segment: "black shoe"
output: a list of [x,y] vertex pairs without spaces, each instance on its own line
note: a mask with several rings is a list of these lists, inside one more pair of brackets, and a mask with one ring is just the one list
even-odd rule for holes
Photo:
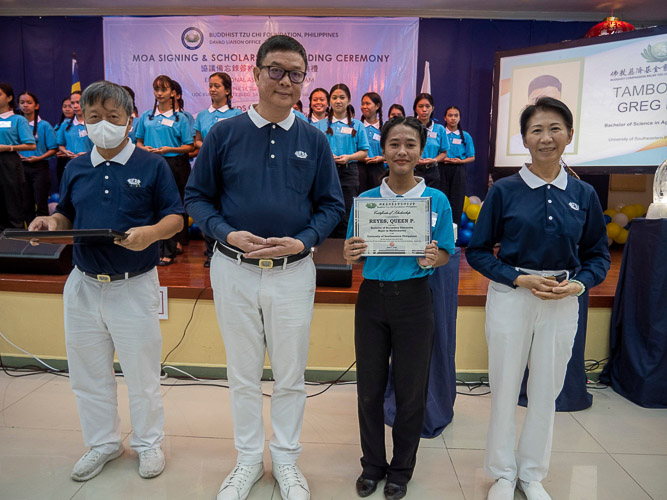
[[384,495],[386,500],[397,500],[401,499],[405,497],[407,493],[407,485],[400,485],[390,482],[386,482],[384,489]]
[[366,497],[370,495],[375,492],[378,484],[380,480],[370,479],[365,478],[362,476],[358,476],[356,483],[356,488],[357,494],[361,497]]
[[211,256],[207,257],[203,265],[205,269],[206,268],[210,268],[211,262]]

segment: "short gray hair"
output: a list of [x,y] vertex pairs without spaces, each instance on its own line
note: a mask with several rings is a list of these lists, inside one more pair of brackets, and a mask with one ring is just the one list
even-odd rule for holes
[[86,87],[82,94],[80,104],[83,112],[89,106],[93,105],[99,102],[103,104],[108,100],[112,100],[121,108],[126,111],[128,117],[132,116],[133,112],[133,100],[127,91],[121,86],[112,82],[104,81],[98,81]]

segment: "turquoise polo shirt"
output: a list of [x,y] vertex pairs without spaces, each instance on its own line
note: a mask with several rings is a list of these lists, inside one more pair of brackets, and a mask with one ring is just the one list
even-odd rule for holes
[[422,158],[426,159],[437,157],[439,154],[448,150],[448,145],[446,135],[445,127],[438,123],[432,122],[431,126],[427,130],[427,139]]
[[[20,154],[25,157],[41,156],[50,150],[58,149],[58,146],[55,133],[49,122],[38,117],[37,127],[36,150],[32,151],[24,151]],[[29,125],[31,132],[34,130],[34,121],[30,121]]]
[[366,122],[363,122],[365,128],[368,141],[369,147],[368,157],[382,156],[382,152],[380,142],[381,134],[380,125],[379,121],[372,125]]
[[0,115],[0,144],[7,145],[34,144],[36,141],[32,133],[32,129],[29,125],[27,120],[22,115],[16,115],[13,111],[9,111]]
[[[432,240],[437,240],[439,248],[443,249],[452,255],[455,251],[452,214],[450,205],[446,196],[439,190],[425,186],[424,180],[420,179],[419,184],[403,195],[396,195],[388,186],[384,177],[380,186],[362,193],[360,197],[390,198],[395,197],[413,198],[430,197],[432,214],[431,221]],[[363,278],[368,279],[386,281],[399,281],[427,276],[433,273],[434,269],[422,269],[414,256],[398,257],[383,257],[369,256],[364,259]],[[354,235],[354,209],[352,208],[348,225],[347,239]]]
[[[156,148],[167,146],[168,147],[180,147],[184,145],[189,145],[193,143],[193,132],[188,119],[184,113],[180,112],[175,113],[171,110],[164,113],[160,113],[156,111],[155,115],[151,117],[153,111],[147,110],[141,116],[138,120],[135,137],[137,141],[143,140],[144,145]],[[168,153],[161,156],[170,157],[179,156],[179,153]]]
[[[315,127],[324,132],[334,155],[339,156],[344,154],[348,155],[356,153],[359,151],[369,151],[369,144],[365,128],[361,122],[355,119],[351,119],[351,124],[348,124],[348,119],[340,120],[333,117],[331,123],[327,120],[321,120],[313,124]],[[334,134],[325,134],[330,125]],[[353,137],[352,133],[353,129],[356,133]]]
[[75,117],[62,123],[58,130],[57,137],[57,143],[63,146],[69,151],[76,154],[90,152],[93,147],[93,143],[89,138],[85,127],[85,123],[80,121]]
[[219,108],[215,108],[211,106],[207,109],[199,112],[195,120],[194,126],[194,130],[200,132],[202,139],[206,137],[212,126],[218,122],[242,114],[241,110],[237,108],[230,108],[226,105]]
[[466,132],[457,130],[453,132],[446,128],[446,139],[448,144],[447,155],[450,158],[466,159],[475,156],[475,152],[473,142],[471,136]]

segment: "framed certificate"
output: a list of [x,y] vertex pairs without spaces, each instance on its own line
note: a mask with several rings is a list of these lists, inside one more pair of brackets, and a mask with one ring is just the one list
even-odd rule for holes
[[354,198],[354,235],[363,238],[367,244],[367,248],[363,256],[424,256],[425,248],[431,241],[431,197],[409,198]]
[[113,244],[115,239],[123,239],[127,237],[127,233],[122,232],[109,229],[81,229],[46,231],[31,231],[16,229],[6,229],[1,236],[8,239],[27,240],[41,240],[46,243],[69,244],[90,244],[94,243],[103,244]]

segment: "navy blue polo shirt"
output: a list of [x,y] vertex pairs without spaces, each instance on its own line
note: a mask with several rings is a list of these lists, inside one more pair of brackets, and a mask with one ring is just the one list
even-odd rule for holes
[[307,248],[321,243],[330,233],[344,215],[342,192],[332,154],[325,136],[305,121],[296,118],[291,112],[286,119],[276,124],[268,122],[251,107],[247,113],[222,121],[212,127],[206,137],[185,190],[185,204],[188,212],[205,233],[224,243],[229,232],[244,230],[261,237],[292,237],[301,240]]
[[[554,181],[547,183],[535,175],[524,165],[520,172],[494,183],[487,195],[474,228],[472,237],[466,251],[466,259],[472,267],[491,280],[510,286],[520,273],[515,267],[537,270],[576,270],[575,275],[569,278],[579,280],[589,289],[605,280],[610,264],[605,223],[599,200],[594,190],[590,185],[570,176],[562,169]],[[499,241],[500,248],[497,259],[492,248]]]
[[[146,151],[129,142],[116,157],[109,161],[103,160],[95,146],[92,152],[73,159],[67,165],[61,182],[60,201],[55,211],[72,221],[74,229],[109,229],[125,231],[131,228],[155,224],[169,214],[180,214],[184,212],[176,184],[168,164],[161,156]],[[157,241],[142,251],[133,251],[114,244],[86,245],[74,245],[73,261],[82,271],[99,274],[117,274],[147,270],[155,266],[159,259]]]

